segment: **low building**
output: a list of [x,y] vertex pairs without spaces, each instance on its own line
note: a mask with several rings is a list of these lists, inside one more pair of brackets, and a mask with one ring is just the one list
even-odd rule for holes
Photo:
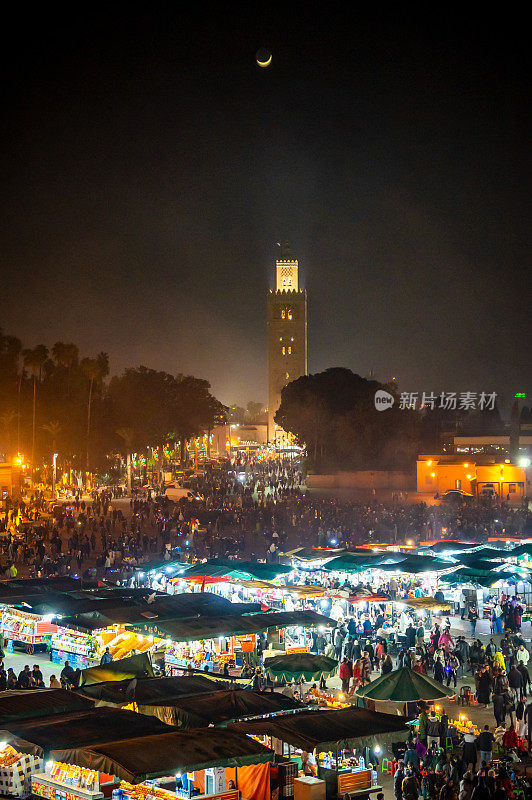
[[417,460],[417,492],[440,496],[449,490],[459,490],[477,497],[495,497],[500,501],[506,501],[512,503],[522,502],[525,497],[530,495],[529,486],[527,492],[527,467],[481,457],[470,459],[453,455],[420,455]]
[[219,456],[229,456],[233,455],[238,451],[256,451],[266,446],[268,441],[268,428],[267,424],[256,423],[258,424],[228,424],[216,427],[213,431],[212,449],[213,453]]
[[10,462],[2,462],[0,465],[0,508],[5,508],[5,502],[8,497],[15,498],[20,498],[22,482],[22,467],[20,463]]

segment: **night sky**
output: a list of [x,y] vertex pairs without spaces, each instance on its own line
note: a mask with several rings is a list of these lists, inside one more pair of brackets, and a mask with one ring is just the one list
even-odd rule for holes
[[[527,26],[516,14],[470,19],[446,6],[426,17],[356,10],[349,16],[346,3],[309,4],[278,12],[273,4],[205,4],[187,17],[181,4],[108,11],[88,7],[85,19],[21,10],[12,27],[4,27],[3,62],[1,327],[31,346],[61,340],[78,342],[83,354],[108,351],[113,373],[139,364],[208,378],[221,401],[266,400],[265,294],[273,284],[276,241],[289,240],[300,263],[301,279],[309,294],[309,372],[340,365],[383,380],[397,376],[401,390],[496,391],[506,399],[518,391],[532,392],[530,304],[530,110]],[[254,52],[264,45],[274,53],[270,69],[259,69]]]

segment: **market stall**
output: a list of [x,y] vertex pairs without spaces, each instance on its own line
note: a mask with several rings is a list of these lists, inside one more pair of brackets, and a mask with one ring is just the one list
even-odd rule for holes
[[1,616],[0,629],[7,644],[6,648],[8,651],[14,647],[22,647],[30,653],[37,651],[46,651],[52,636],[56,631],[56,625],[51,622],[52,616],[43,616],[10,606],[4,605],[0,608]]
[[[82,746],[101,742],[120,737],[126,729],[130,740],[140,736],[162,734],[174,729],[155,718],[128,711],[100,708],[21,720],[13,719],[4,723],[5,729],[0,732],[2,743],[18,753],[20,757],[13,768],[17,770],[17,780],[26,790],[26,796],[30,789],[33,795],[54,800],[93,800],[110,795],[112,784],[117,785],[111,775],[104,775],[85,764],[83,768],[53,757],[53,748]],[[103,783],[110,789],[103,792]]]
[[227,599],[206,593],[197,594],[185,593],[173,596],[165,595],[149,597],[149,602],[142,597],[130,599],[124,597],[116,601],[115,606],[96,609],[58,620],[58,630],[52,641],[52,662],[60,664],[67,658],[71,665],[82,669],[99,663],[107,646],[114,660],[122,660],[130,655],[153,650],[153,639],[137,634],[132,624],[142,625],[151,620],[202,618],[218,615],[249,613],[262,610],[259,604],[251,604],[246,607],[233,604]]
[[6,795],[20,797],[26,796],[29,792],[31,788],[31,776],[41,771],[43,767],[43,763],[42,759],[35,755],[19,752],[16,748],[4,741],[0,741],[0,794],[4,796]]
[[429,676],[418,673],[409,668],[405,667],[381,676],[367,685],[356,690],[357,696],[372,701],[384,701],[398,703],[402,705],[404,713],[409,712],[413,717],[417,712],[417,704],[420,700],[427,701],[441,700],[455,695],[456,691],[442,685]]
[[282,646],[302,646],[307,649],[307,630],[313,626],[330,626],[335,623],[328,618],[311,611],[285,612],[202,617],[157,621],[128,626],[133,633],[143,635],[152,645],[158,641],[166,644],[165,669],[172,674],[180,672],[191,665],[221,671],[225,662],[233,668],[242,665],[245,652],[252,654],[256,647],[256,635],[270,631],[270,635]]
[[[176,731],[130,739],[121,739],[91,746],[72,747],[52,751],[44,773],[32,776],[32,793],[37,797],[44,796],[59,800],[62,792],[67,792],[67,800],[94,800],[108,795],[111,788],[120,788],[123,800],[144,800],[147,795],[163,800],[175,800],[176,796],[185,798],[198,797],[204,800],[239,800],[241,786],[243,795],[258,800],[268,800],[270,795],[269,764],[273,759],[273,753],[248,737],[234,731],[224,731],[224,735],[209,728],[182,732]],[[98,780],[100,791],[97,795],[87,795],[86,789],[73,788],[64,780],[72,774],[70,767],[66,776],[62,765],[72,765],[77,775],[84,769],[100,774]],[[52,788],[52,794],[40,794],[41,786]],[[88,777],[96,785],[93,776]]]
[[333,711],[307,711],[260,720],[252,720],[230,724],[229,729],[245,733],[269,745],[280,755],[286,754],[300,762],[302,758],[314,767],[317,776],[325,781],[327,797],[332,799],[362,789],[374,792],[383,790],[377,783],[377,774],[368,758],[368,749],[373,748],[375,753],[382,752],[383,746],[392,742],[405,740],[408,736],[408,729],[403,720],[396,716],[351,707],[343,710]]

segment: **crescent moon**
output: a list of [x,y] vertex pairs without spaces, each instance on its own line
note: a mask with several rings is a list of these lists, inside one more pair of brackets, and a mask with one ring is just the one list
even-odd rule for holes
[[263,68],[267,67],[271,64],[272,60],[272,55],[270,54],[269,58],[265,61],[263,61],[257,60],[257,64],[261,67]]

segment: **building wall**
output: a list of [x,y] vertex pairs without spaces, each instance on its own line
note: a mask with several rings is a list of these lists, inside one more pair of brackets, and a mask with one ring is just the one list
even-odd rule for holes
[[459,489],[474,495],[482,495],[482,487],[492,484],[496,492],[503,500],[518,501],[525,497],[526,470],[522,467],[502,462],[494,464],[478,464],[474,459],[461,461],[447,459],[439,455],[422,455],[417,462],[417,491],[421,493],[440,494],[452,490]]
[[391,470],[361,470],[357,471],[343,471],[333,474],[309,474],[305,482],[309,488],[320,489],[330,488],[377,489],[389,489],[401,491],[415,491],[415,475],[413,471]]
[[0,463],[0,509],[1,507],[1,501],[4,499],[6,494],[15,498],[20,498],[22,474],[20,466],[11,464],[9,461],[5,463]]
[[255,425],[232,425],[217,426],[213,431],[213,438],[211,447],[212,453],[221,456],[228,456],[237,449],[241,448],[245,448],[249,445],[250,449],[254,449],[267,443],[268,439],[267,428],[267,424],[257,424]]

